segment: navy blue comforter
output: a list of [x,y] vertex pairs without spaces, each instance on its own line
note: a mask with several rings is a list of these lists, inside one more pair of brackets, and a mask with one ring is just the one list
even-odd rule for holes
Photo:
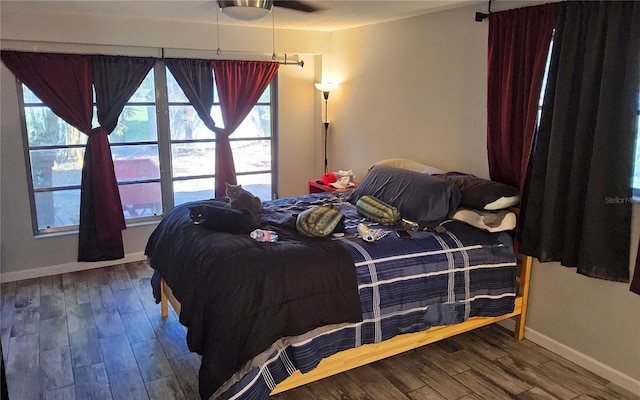
[[[394,227],[382,227],[360,216],[353,205],[344,201],[341,194],[325,193],[266,202],[261,225],[281,232],[282,241],[300,242],[300,237],[290,228],[297,214],[311,206],[331,202],[338,205],[345,215],[345,237],[307,242],[312,247],[328,242],[342,249],[330,248],[339,256],[347,255],[349,265],[333,269],[335,283],[346,283],[347,292],[352,289],[358,298],[356,303],[346,294],[329,304],[336,316],[346,304],[357,304],[359,316],[347,315],[303,333],[264,340],[260,353],[244,361],[224,382],[216,381],[215,393],[201,393],[203,398],[242,399],[266,399],[274,386],[296,370],[310,371],[324,358],[342,350],[382,341],[400,334],[425,330],[433,326],[454,324],[475,316],[495,316],[513,312],[516,289],[515,256],[510,236],[506,233],[492,234],[456,221],[444,222],[445,233],[413,232],[413,239],[400,239],[392,233]],[[160,267],[156,261],[158,253],[151,251],[151,265],[160,271],[173,289],[176,284],[185,291],[203,279],[209,259],[218,255],[203,239],[190,238],[191,251],[177,250],[162,255],[168,259]],[[365,243],[355,235],[357,225],[361,221],[388,234],[374,243]],[[297,263],[278,277],[279,293],[300,285],[304,289],[310,284],[298,280],[288,287],[289,272],[304,267]],[[207,315],[210,301],[200,296],[187,296],[187,306]],[[166,241],[173,241],[187,222],[183,220],[166,228]],[[247,239],[232,252],[241,260],[254,245]],[[329,267],[335,261],[332,256],[322,256],[314,252],[307,260],[317,259]],[[304,273],[313,282],[327,272],[322,268]],[[219,346],[211,338],[199,337],[201,342],[213,347]],[[193,320],[185,321],[181,320],[189,328],[188,341],[193,335]],[[290,314],[289,318],[305,320],[306,316]],[[219,242],[214,247],[226,247],[226,242]],[[251,291],[259,288],[259,284],[253,282]],[[229,304],[239,297],[232,294]],[[200,380],[208,379],[201,370]],[[216,321],[223,321],[225,317],[221,314]],[[216,283],[217,278],[207,278],[213,281],[206,284]],[[252,334],[260,336],[261,332],[253,330]],[[184,266],[176,271],[176,263]],[[203,356],[203,369],[207,367]]]

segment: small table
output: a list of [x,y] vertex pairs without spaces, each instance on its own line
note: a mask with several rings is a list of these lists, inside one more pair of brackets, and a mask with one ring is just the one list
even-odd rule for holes
[[341,192],[353,189],[357,187],[359,183],[355,182],[353,187],[347,188],[341,189],[343,188],[335,188],[325,184],[319,183],[315,180],[308,180],[308,193],[310,194],[326,192]]

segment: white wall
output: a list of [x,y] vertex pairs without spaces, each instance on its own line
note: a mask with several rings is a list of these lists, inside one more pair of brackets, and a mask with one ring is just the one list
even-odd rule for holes
[[[154,56],[159,56],[163,47],[167,57],[214,57],[217,46],[215,25],[104,17],[79,18],[73,15],[50,15],[34,11],[16,14],[3,11],[1,15],[0,34],[3,49]],[[0,211],[2,215],[1,225],[0,270],[3,281],[101,266],[106,263],[77,263],[77,234],[67,234],[33,238],[15,78],[3,64],[0,68],[1,95],[0,99],[1,181]],[[314,83],[322,64],[318,55],[326,52],[329,34],[322,32],[283,31],[275,31],[276,49],[281,58],[285,52],[291,57],[303,59],[306,66],[281,66],[279,70],[278,104],[279,108],[278,144],[280,180],[278,190],[281,196],[303,195],[307,191],[306,180],[321,174],[321,122],[319,114],[321,94],[314,89]],[[225,26],[221,28],[222,59],[247,57],[246,52],[264,54],[263,59],[269,59],[273,48],[271,30]],[[124,232],[125,260],[142,258],[145,244],[156,224],[129,227]],[[239,55],[231,50],[245,52]]]
[[[373,161],[390,157],[406,157],[447,170],[465,171],[484,177],[488,176],[486,145],[486,95],[487,23],[474,22],[474,12],[483,10],[469,7],[410,19],[332,33],[332,71],[322,71],[336,76],[343,82],[330,99],[333,118],[329,157],[331,166],[352,168],[361,176]],[[640,296],[629,293],[629,284],[604,281],[585,277],[555,263],[534,262],[527,335],[538,342],[630,389],[640,392]],[[637,247],[640,230],[640,205],[635,205],[632,244]]]
[[488,176],[485,134],[486,120],[486,46],[487,24],[472,23],[473,15],[466,9],[344,31],[334,33],[332,39],[332,55],[336,71],[331,71],[342,84],[331,97],[333,114],[331,152],[333,158],[342,160],[342,166],[356,169],[362,175],[370,163],[384,158],[405,157],[447,170],[471,171],[483,177]]

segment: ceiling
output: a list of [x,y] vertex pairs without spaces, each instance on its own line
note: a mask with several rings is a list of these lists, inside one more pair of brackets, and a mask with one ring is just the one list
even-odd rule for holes
[[[352,0],[348,1],[330,0],[306,0],[305,3],[318,7],[319,11],[308,13],[276,7],[273,14],[259,20],[250,22],[233,20],[221,13],[218,18],[221,25],[239,25],[271,28],[273,23],[277,29],[290,29],[324,31],[334,31],[393,20],[475,4],[481,5],[488,1],[478,0],[415,0],[409,1],[383,0]],[[86,0],[64,1],[42,0],[37,1],[27,0],[0,0],[0,12],[7,13],[25,11],[87,15],[108,15],[112,16],[187,21],[203,23],[216,23],[216,2],[212,0],[138,0],[116,1]],[[482,6],[480,12],[486,7]]]

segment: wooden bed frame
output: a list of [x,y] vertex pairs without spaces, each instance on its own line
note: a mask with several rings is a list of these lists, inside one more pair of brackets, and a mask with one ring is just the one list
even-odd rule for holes
[[[342,351],[322,360],[316,368],[304,374],[297,371],[275,387],[271,394],[282,392],[297,387],[364,365],[453,336],[506,319],[514,317],[516,322],[514,336],[519,340],[524,339],[524,333],[532,260],[530,256],[517,255],[518,275],[517,279],[518,291],[513,312],[496,317],[473,317],[464,322],[452,325],[433,327],[426,331],[399,335],[380,343],[363,345],[359,347]],[[170,302],[176,313],[180,313],[180,304],[167,284],[162,280],[161,287],[161,305],[163,318],[168,316],[168,302]]]

